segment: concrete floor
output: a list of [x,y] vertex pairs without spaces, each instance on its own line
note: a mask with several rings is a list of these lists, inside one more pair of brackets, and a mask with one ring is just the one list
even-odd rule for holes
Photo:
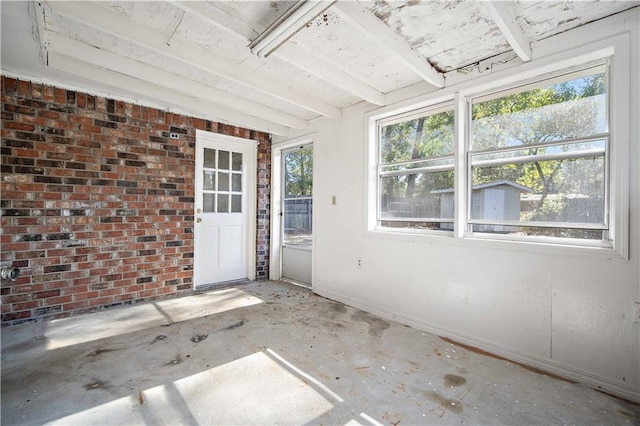
[[342,425],[453,424],[640,424],[640,407],[576,384],[551,378],[499,359],[466,350],[437,337],[313,295],[309,290],[284,283],[264,282],[217,290],[185,298],[119,308],[74,318],[2,328],[2,424],[319,424]]

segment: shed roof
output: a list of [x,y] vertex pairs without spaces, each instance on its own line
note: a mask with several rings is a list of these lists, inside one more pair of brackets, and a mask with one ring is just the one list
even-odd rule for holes
[[[499,181],[494,181],[476,185],[473,186],[473,190],[483,189],[486,188],[505,185],[511,186],[516,188],[523,192],[533,193],[534,191],[533,189],[519,184],[515,182],[508,180],[497,180]],[[447,193],[453,192],[455,188],[447,188],[445,189],[435,190],[431,191],[432,194]]]

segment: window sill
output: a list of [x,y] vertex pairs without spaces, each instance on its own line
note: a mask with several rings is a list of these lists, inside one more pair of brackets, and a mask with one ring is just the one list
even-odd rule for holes
[[434,244],[458,247],[499,250],[504,251],[541,254],[556,256],[570,256],[587,257],[595,259],[625,262],[629,260],[611,245],[607,245],[603,242],[593,242],[574,240],[569,241],[520,239],[512,237],[502,237],[490,235],[466,234],[461,238],[455,238],[453,232],[434,232],[410,230],[371,229],[365,233],[365,238],[371,238],[404,241],[421,244]]

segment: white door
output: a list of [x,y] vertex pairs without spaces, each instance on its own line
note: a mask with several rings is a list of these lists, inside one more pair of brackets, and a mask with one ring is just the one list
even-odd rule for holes
[[205,285],[243,279],[254,279],[255,273],[254,263],[255,255],[255,210],[257,142],[198,130],[196,135],[195,205],[194,226],[194,287]]

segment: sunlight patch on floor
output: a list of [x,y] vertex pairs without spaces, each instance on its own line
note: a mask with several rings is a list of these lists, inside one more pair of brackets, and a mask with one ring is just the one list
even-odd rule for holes
[[178,420],[182,424],[305,424],[313,421],[334,407],[330,400],[343,399],[326,388],[318,390],[318,380],[298,369],[271,350],[267,349],[230,362],[175,381],[148,389],[141,389],[141,396],[136,389],[135,394],[55,420],[49,424],[79,425],[136,423],[161,424],[168,419]]
[[107,310],[82,316],[54,320],[48,323],[45,333],[47,350],[79,344],[163,325],[166,325],[263,303],[260,299],[236,288],[229,288],[176,299],[147,303],[122,309]]

